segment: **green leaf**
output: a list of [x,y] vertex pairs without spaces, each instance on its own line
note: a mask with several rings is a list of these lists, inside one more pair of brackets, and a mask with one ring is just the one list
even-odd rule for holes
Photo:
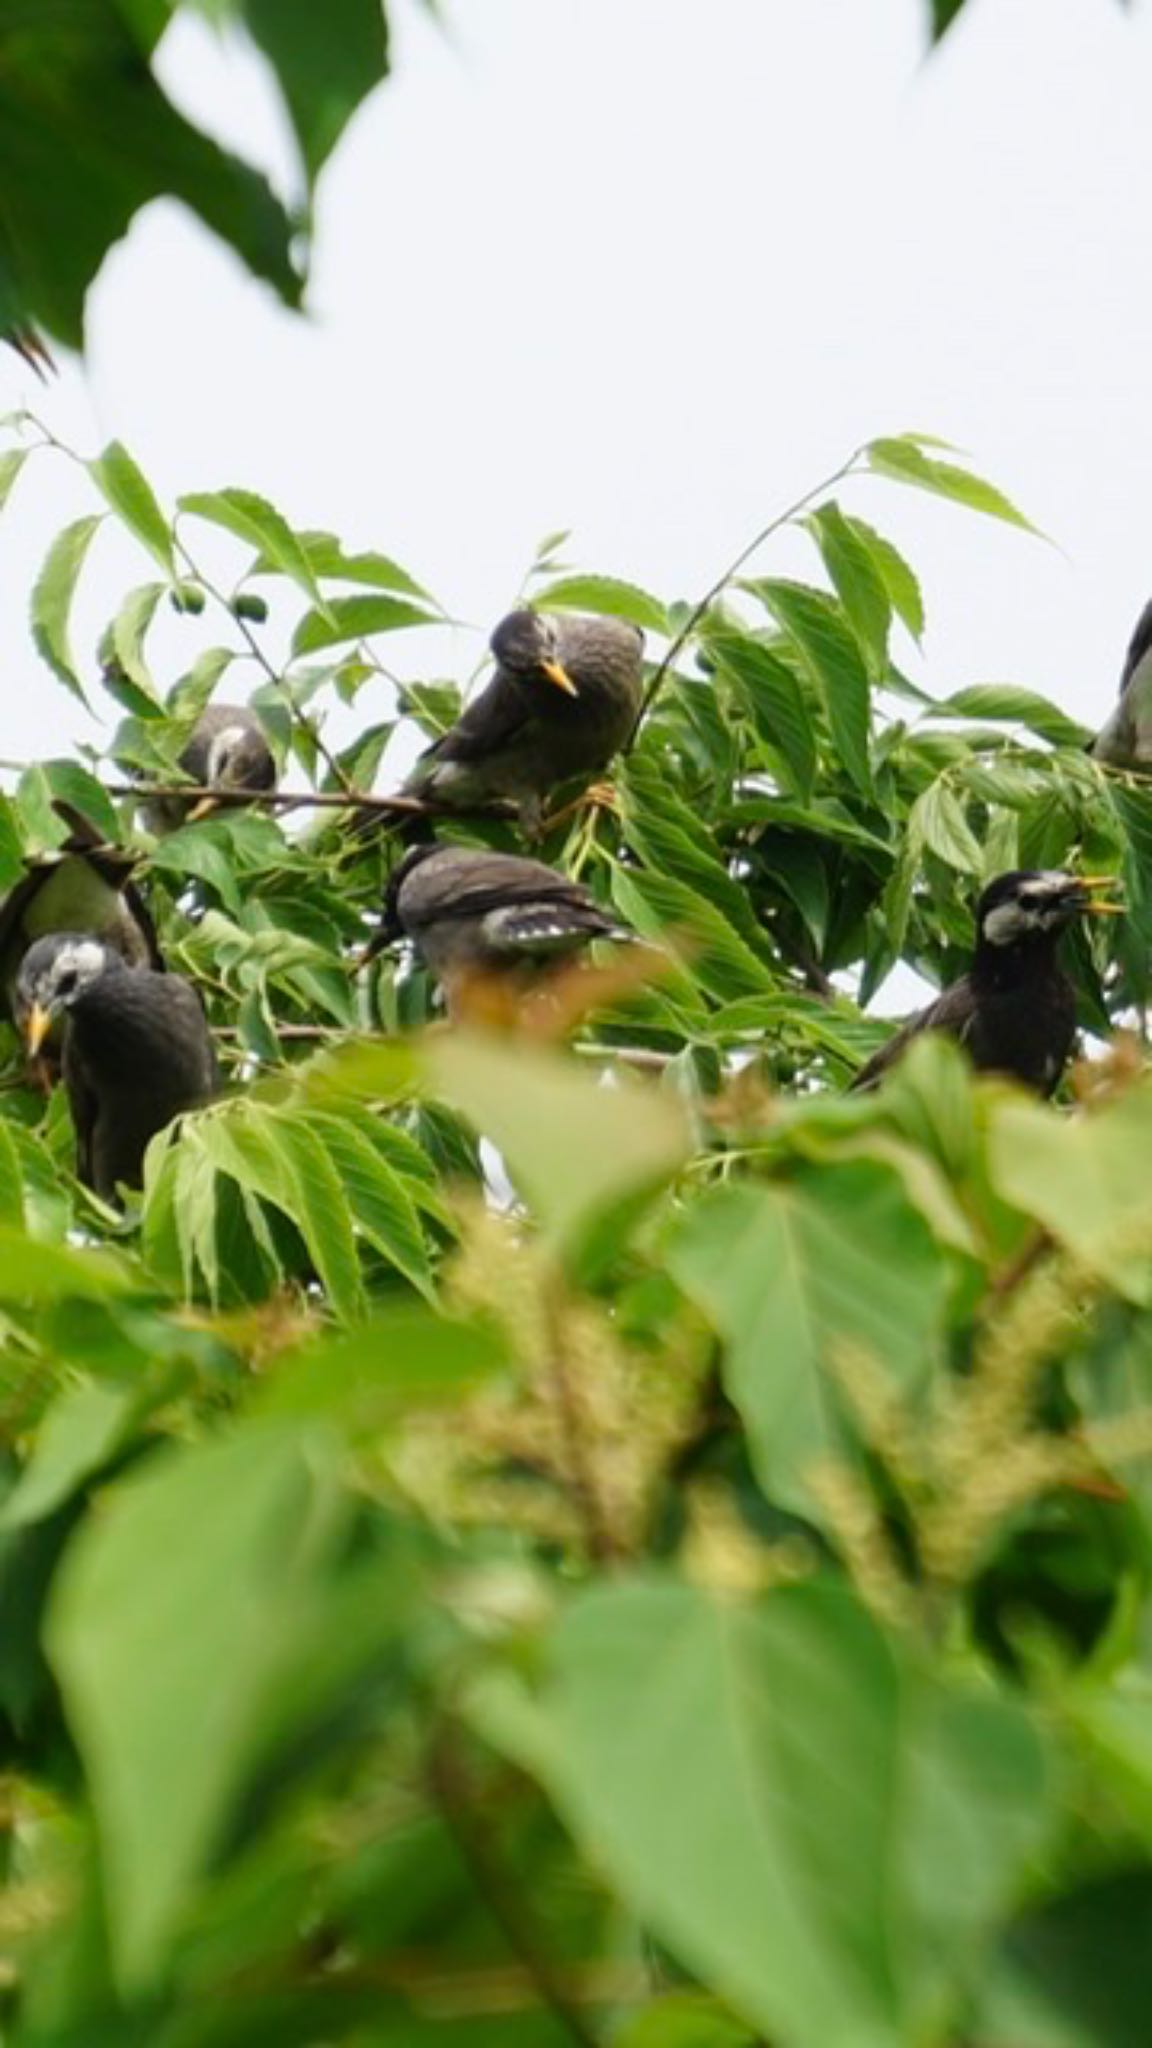
[[[335,534],[321,530],[300,530],[296,537],[307,556],[315,576],[347,581],[383,590],[400,592],[434,604],[427,590],[390,557],[371,551],[348,552]],[[278,566],[271,557],[262,555],[251,573],[273,573]]]
[[811,513],[804,522],[817,541],[826,570],[864,652],[874,681],[883,680],[887,667],[888,638],[892,608],[886,583],[875,558],[873,549],[834,502],[829,502]]
[[335,1315],[353,1319],[363,1313],[365,1304],[348,1201],[333,1164],[313,1131],[298,1123],[290,1108],[282,1112],[242,1098],[203,1118],[199,1128],[200,1140],[216,1167],[288,1215],[300,1231]]
[[379,1314],[348,1334],[326,1335],[276,1360],[256,1399],[259,1414],[329,1418],[356,1435],[372,1436],[410,1414],[465,1401],[508,1364],[504,1342],[491,1328],[437,1318],[424,1309],[401,1307]]
[[302,280],[291,262],[295,226],[262,177],[195,128],[166,98],[148,60],[170,14],[167,1],[63,0],[37,19],[35,36],[25,33],[17,15],[5,27],[5,64],[0,142],[0,190],[4,195],[4,237],[0,257],[0,323],[16,327],[38,321],[69,346],[82,346],[85,295],[111,246],[121,240],[135,212],[163,194],[184,202],[290,304],[299,303]]
[[984,853],[967,822],[963,805],[950,784],[941,776],[916,801],[909,819],[909,832],[915,834],[921,844],[933,852],[948,865],[963,872],[981,876],[984,870]]
[[666,637],[671,631],[666,607],[657,599],[637,586],[613,577],[586,575],[573,575],[559,578],[542,586],[533,593],[533,607],[543,610],[576,610],[623,618],[643,629]]
[[292,651],[293,657],[347,641],[421,625],[434,624],[436,619],[426,609],[403,598],[382,596],[332,597],[322,611],[308,611],[299,622],[293,635]]
[[127,1266],[113,1252],[39,1242],[8,1224],[0,1223],[0,1299],[11,1302],[51,1303],[63,1298],[98,1300],[132,1292],[136,1285]]
[[52,543],[33,588],[31,603],[32,635],[38,650],[59,680],[87,707],[87,699],[77,671],[69,640],[69,622],[76,585],[91,543],[105,515],[82,516],[60,532]]
[[904,436],[874,440],[864,452],[873,471],[914,485],[1038,535],[1040,531],[994,486],[965,468],[927,456],[920,444],[923,437]]
[[695,982],[722,1001],[733,1001],[746,994],[774,992],[777,984],[769,966],[743,939],[714,904],[679,878],[646,869],[615,867],[612,876],[612,898],[630,926],[683,964]]
[[141,1479],[116,1491],[71,1549],[49,1613],[48,1643],[96,1805],[113,1952],[125,1988],[142,1988],[157,1974],[171,1929],[190,1898],[245,1776],[260,1727],[294,1653],[298,1608],[315,1572],[326,1489],[296,1440],[272,1431],[249,1433],[159,1462]]
[[160,600],[168,588],[164,583],[152,582],[133,589],[122,602],[110,628],[111,646],[114,659],[137,692],[130,707],[136,716],[161,716],[163,709],[156,687],[145,660],[144,641]]
[[186,494],[178,500],[180,512],[201,518],[248,542],[287,577],[301,588],[323,615],[327,608],[306,552],[300,540],[283,516],[269,501],[253,491],[236,487],[228,487],[215,492]]
[[988,1167],[998,1194],[1044,1226],[1089,1272],[1099,1275],[1126,1298],[1141,1304],[1152,1302],[1152,1271],[1147,1250],[1152,1241],[1152,1190],[1147,1173],[1145,1145],[1152,1146],[1152,1091],[1145,1084],[1091,1115],[1068,1120],[1045,1107],[1019,1098],[997,1097],[988,1131]]
[[26,449],[11,449],[0,452],[0,511],[4,508],[16,481],[31,451]]
[[929,0],[933,41],[939,41],[958,17],[966,0]]
[[689,1154],[690,1136],[685,1114],[678,1102],[615,1073],[612,1087],[602,1087],[594,1076],[557,1056],[527,1048],[458,1035],[426,1043],[424,1062],[430,1085],[465,1113],[476,1128],[499,1148],[513,1177],[556,1248],[571,1249],[596,1216],[608,1206],[667,1180]]
[[243,12],[249,31],[275,68],[310,184],[314,181],[356,109],[386,74],[388,66],[387,24],[381,0],[327,0],[320,10],[309,0],[243,0]]
[[846,1344],[864,1348],[905,1396],[919,1392],[931,1374],[942,1336],[947,1275],[938,1249],[893,1166],[858,1159],[801,1175],[793,1185],[727,1186],[711,1191],[688,1208],[671,1233],[667,1248],[669,1269],[680,1286],[710,1318],[726,1343],[725,1385],[746,1424],[757,1471],[768,1496],[786,1506],[812,1512],[808,1476],[817,1463],[851,1446],[852,1433],[834,1369]]
[[90,1382],[67,1390],[53,1402],[42,1422],[32,1457],[0,1511],[0,1528],[10,1529],[26,1525],[50,1515],[88,1479],[104,1467],[128,1439],[141,1408],[134,1389]]
[[869,687],[867,671],[855,637],[831,600],[823,592],[795,583],[772,579],[750,585],[793,642],[821,697],[836,750],[850,778],[865,795],[872,787],[868,752],[869,734]]
[[1089,730],[1038,693],[1013,685],[990,684],[970,686],[952,694],[934,707],[939,715],[964,717],[985,721],[1002,721],[1020,724],[1056,746],[1084,747],[1093,735]]
[[800,801],[807,802],[811,797],[817,762],[816,742],[811,714],[797,679],[784,661],[751,635],[725,630],[707,632],[706,647],[723,672],[735,682],[744,705],[762,737],[782,755]]
[[336,1172],[356,1228],[427,1299],[434,1294],[429,1252],[416,1206],[404,1182],[374,1147],[369,1136],[349,1120],[310,1110],[298,1123],[313,1132]]
[[100,456],[87,465],[89,472],[108,504],[133,534],[149,550],[172,581],[176,578],[177,570],[170,529],[151,487],[124,446],[119,441],[111,441]]
[[634,1582],[596,1589],[571,1605],[554,1634],[550,1719],[556,1744],[553,1791],[598,1865],[608,1871],[631,1909],[703,1983],[770,2039],[795,2048],[896,2048],[942,2038],[940,2018],[980,1962],[980,1936],[1012,1894],[1048,1823],[1042,1749],[1024,1712],[1005,1702],[937,1690],[906,1665],[844,1589],[824,1581],[776,1592],[754,1607],[664,1582]]
[[918,641],[922,638],[925,627],[925,611],[919,582],[914,572],[890,540],[856,515],[844,515],[846,523],[853,533],[868,549],[886,590],[893,608],[912,637]]

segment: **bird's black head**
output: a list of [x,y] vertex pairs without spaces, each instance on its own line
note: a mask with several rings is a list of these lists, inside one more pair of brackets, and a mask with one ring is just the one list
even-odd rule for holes
[[40,1049],[54,1021],[107,974],[128,971],[117,953],[90,934],[67,932],[49,934],[37,940],[22,958],[17,981],[16,1002],[19,1024],[32,1055]]
[[527,609],[518,609],[501,620],[491,637],[490,648],[498,664],[517,682],[533,685],[543,679],[572,697],[579,693],[559,658],[557,629],[554,622],[545,616]]
[[1113,886],[1112,877],[1080,877],[1061,870],[1010,871],[995,878],[982,893],[975,913],[979,946],[997,949],[1053,940],[1081,914],[1113,914],[1119,906],[1097,900],[1094,891]]

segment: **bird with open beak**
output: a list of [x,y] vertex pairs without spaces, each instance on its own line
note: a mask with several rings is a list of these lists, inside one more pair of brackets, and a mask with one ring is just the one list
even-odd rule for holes
[[450,729],[421,757],[404,788],[444,811],[467,812],[503,801],[515,804],[526,837],[540,837],[546,800],[564,783],[584,787],[606,768],[631,735],[641,707],[643,635],[637,627],[619,619],[578,615],[546,615],[522,608],[507,615],[494,630],[490,645],[496,664],[494,676]]
[[1059,1086],[1076,1038],[1075,988],[1056,957],[1060,937],[1082,915],[1122,915],[1122,907],[1099,894],[1115,887],[1114,877],[1080,877],[1061,870],[1009,871],[991,881],[976,907],[976,943],[971,967],[927,1007],[912,1017],[865,1065],[850,1085],[857,1090],[874,1087],[899,1059],[913,1038],[932,1030],[958,1040],[978,1071],[1000,1073],[1047,1097]]
[[63,1071],[76,1137],[76,1176],[105,1200],[115,1200],[118,1185],[140,1186],[146,1146],[175,1116],[209,1101],[219,1088],[219,1074],[203,1005],[193,985],[178,975],[129,968],[112,948],[85,933],[49,934],[32,945],[20,967],[19,1005],[28,1052],[35,1058],[58,1019],[64,1022]]

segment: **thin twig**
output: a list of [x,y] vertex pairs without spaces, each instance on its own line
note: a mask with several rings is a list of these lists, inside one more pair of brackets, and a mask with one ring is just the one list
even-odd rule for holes
[[357,809],[384,814],[429,815],[442,814],[437,806],[430,806],[422,799],[401,794],[383,795],[361,794],[350,787],[347,792],[319,791],[300,792],[256,791],[242,793],[224,792],[217,788],[189,783],[155,784],[142,782],[106,785],[106,793],[113,799],[145,800],[155,798],[176,798],[194,805],[202,799],[213,798],[222,810],[236,807],[287,810],[307,808]]
[[442,1722],[428,1753],[428,1774],[431,1788],[452,1833],[478,1893],[503,1934],[512,1952],[526,1969],[544,2005],[579,2048],[600,2048],[598,2037],[573,2004],[550,1960],[541,1950],[521,1896],[509,1883],[487,1831],[481,1823],[469,1781],[460,1760],[456,1733],[449,1723]]
[[710,607],[764,542],[792,520],[814,500],[843,480],[852,472],[864,450],[858,447],[836,471],[811,488],[785,510],[769,521],[739,553],[689,613],[688,618],[672,640],[649,684],[624,751],[631,751],[646,716],[674,661]]

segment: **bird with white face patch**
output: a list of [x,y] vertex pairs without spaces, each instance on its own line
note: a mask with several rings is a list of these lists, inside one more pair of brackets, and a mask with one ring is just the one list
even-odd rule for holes
[[504,801],[516,804],[526,837],[540,836],[545,801],[556,788],[571,781],[584,784],[604,770],[629,739],[641,708],[643,633],[634,625],[615,618],[575,615],[551,617],[522,608],[507,615],[495,629],[490,644],[497,668],[486,688],[465,709],[455,724],[423,755],[405,784],[405,794],[420,796],[443,810],[464,812]]
[[143,808],[148,828],[159,835],[204,817],[221,808],[244,802],[249,795],[275,791],[278,776],[275,759],[258,717],[246,706],[219,702],[205,707],[178,757],[179,766],[195,785],[213,793],[195,800],[176,796],[152,797]]
[[1101,900],[1095,892],[1113,886],[1113,877],[1078,877],[1064,871],[1010,871],[994,879],[982,893],[976,908],[976,945],[970,969],[912,1018],[863,1067],[851,1085],[857,1090],[874,1087],[898,1060],[914,1037],[936,1030],[960,1042],[977,1070],[1003,1074],[1048,1097],[1058,1086],[1074,1044],[1076,1023],[1075,990],[1056,955],[1060,937],[1081,915],[1116,914],[1120,906]]
[[54,933],[35,942],[20,967],[18,996],[27,1048],[35,1056],[56,1019],[64,1020],[63,1073],[76,1135],[78,1178],[105,1199],[114,1200],[118,1183],[140,1186],[144,1154],[150,1139],[176,1116],[209,1100],[219,1089],[219,1074],[203,1006],[193,985],[177,975],[129,968],[112,948],[83,933]]

